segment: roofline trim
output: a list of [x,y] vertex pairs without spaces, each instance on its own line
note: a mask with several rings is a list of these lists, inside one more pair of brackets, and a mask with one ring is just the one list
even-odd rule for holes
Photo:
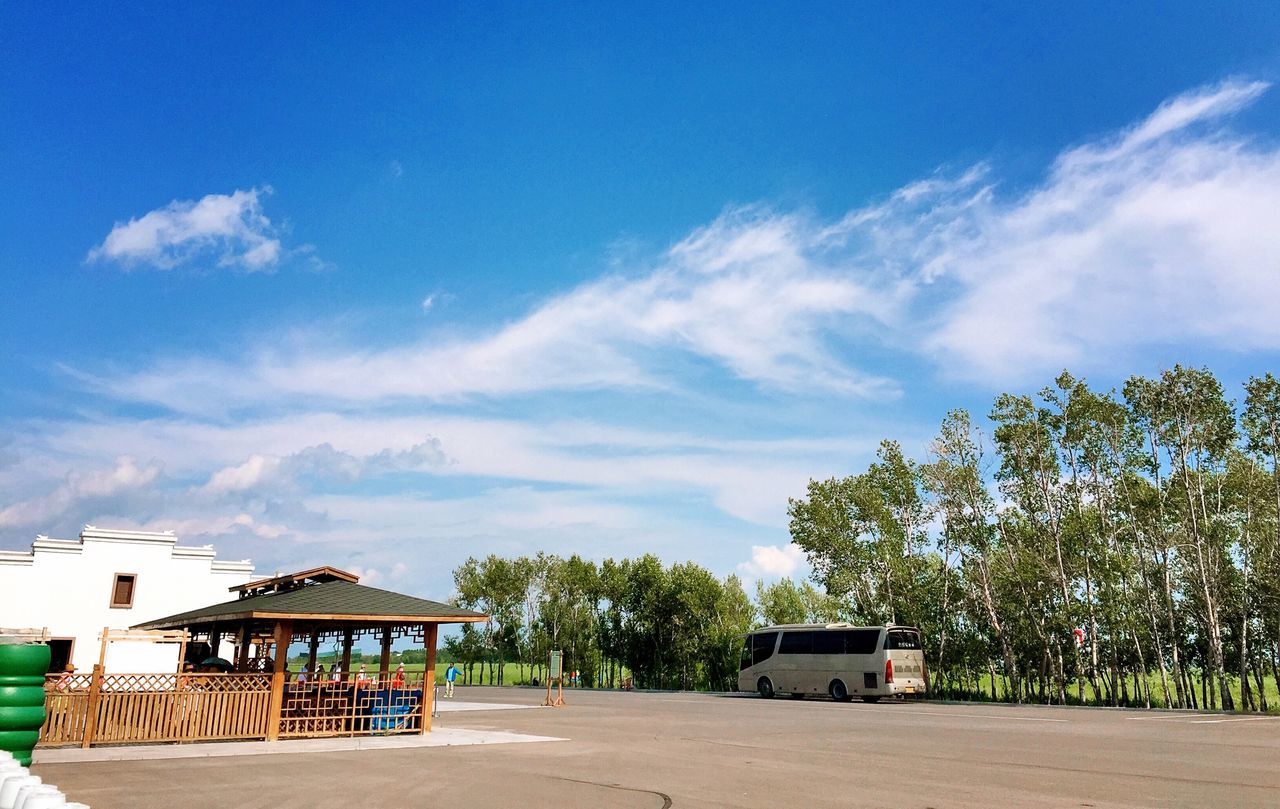
[[137,624],[130,628],[140,629],[203,625],[231,621],[266,619],[304,621],[325,621],[334,622],[404,624],[427,623],[476,623],[489,620],[491,616],[482,614],[425,616],[312,613],[289,613],[260,611],[222,613],[187,621],[180,620],[170,621],[165,619]]

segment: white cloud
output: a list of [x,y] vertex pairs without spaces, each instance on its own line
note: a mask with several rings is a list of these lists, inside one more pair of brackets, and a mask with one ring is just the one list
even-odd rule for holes
[[751,549],[751,560],[738,565],[738,570],[747,577],[753,579],[790,577],[808,567],[806,557],[803,550],[792,542],[784,546],[772,545],[767,546],[753,545]]
[[898,385],[862,357],[884,351],[931,359],[947,371],[1002,383],[1072,365],[1086,371],[1147,346],[1204,340],[1226,346],[1280,348],[1280,323],[1269,306],[1280,291],[1280,222],[1280,150],[1226,134],[1216,122],[1259,98],[1267,84],[1231,81],[1171,99],[1134,127],[1063,151],[1040,182],[1015,195],[1001,195],[993,167],[983,163],[953,177],[942,174],[904,186],[881,203],[852,211],[833,222],[757,207],[731,209],[631,274],[608,274],[545,301],[517,320],[478,335],[436,334],[425,340],[374,350],[352,349],[315,334],[295,342],[267,339],[256,353],[232,362],[173,359],[133,374],[97,381],[116,397],[158,403],[180,411],[207,412],[301,400],[373,403],[399,398],[445,401],[474,396],[504,397],[542,391],[671,389],[678,387],[692,357],[769,390],[883,398],[895,396]]
[[202,540],[240,534],[245,534],[259,539],[274,540],[288,535],[291,531],[287,525],[264,522],[247,513],[217,514],[193,517],[189,516],[177,518],[159,517],[140,522],[131,517],[110,515],[98,520],[102,525],[118,529],[148,531],[173,531],[183,544],[192,544]]
[[1007,201],[976,184],[930,195],[921,203],[930,209],[911,222],[903,210],[894,214],[925,247],[916,264],[923,269],[917,309],[929,326],[921,347],[948,369],[989,380],[1017,381],[1065,366],[1088,369],[1127,363],[1137,351],[1150,347],[1211,344],[1227,348],[1280,348],[1280,326],[1272,304],[1280,292],[1280,150],[1271,145],[1257,145],[1209,126],[1212,120],[1256,99],[1266,84],[1230,82],[1173,99],[1125,134],[1066,151],[1041,184]]
[[88,262],[113,261],[126,267],[141,266],[169,269],[188,263],[203,255],[214,255],[218,266],[239,268],[250,271],[264,270],[275,266],[281,258],[282,246],[269,219],[263,214],[260,197],[271,193],[270,186],[260,189],[238,190],[230,194],[210,194],[197,201],[172,201],[166,206],[125,222],[117,222],[102,243],[91,250],[87,257]]
[[[1199,343],[1234,349],[1280,349],[1280,322],[1273,314],[1280,278],[1280,149],[1224,130],[1223,117],[1258,99],[1265,85],[1236,81],[1180,95],[1128,129],[1066,149],[1032,185],[1005,192],[995,165],[935,174],[833,220],[757,207],[731,209],[654,257],[607,265],[605,275],[538,302],[517,319],[466,333],[445,330],[373,348],[317,331],[294,340],[268,335],[241,357],[176,356],[133,372],[91,381],[108,398],[166,405],[169,415],[35,424],[4,450],[17,459],[0,474],[15,502],[0,513],[0,527],[86,519],[113,525],[109,511],[213,540],[293,549],[289,563],[351,563],[387,577],[397,562],[431,558],[433,571],[473,552],[523,553],[538,548],[596,555],[656,548],[672,559],[703,552],[755,578],[801,574],[804,554],[786,542],[786,496],[801,493],[808,478],[846,473],[872,454],[879,438],[925,428],[872,423],[857,397],[892,398],[898,383],[885,375],[918,373],[923,359],[949,372],[1000,383],[1027,373],[1039,381],[1065,363],[1086,372],[1147,348]],[[49,478],[63,468],[92,468],[122,454],[162,459],[164,486],[131,488],[109,474]],[[160,260],[185,259],[188,250],[229,250],[194,240],[159,248]],[[135,234],[118,254],[143,256],[152,242]],[[447,294],[420,301],[441,322]],[[263,242],[230,250],[239,259],[276,238],[264,231]],[[548,414],[592,412],[594,420]]]
[[234,466],[225,467],[215,472],[204,486],[205,491],[216,494],[251,489],[275,474],[280,465],[280,458],[254,454],[242,463]]
[[172,360],[126,377],[96,381],[120,398],[155,402],[190,413],[295,398],[371,402],[400,397],[448,400],[468,396],[506,396],[546,390],[661,389],[671,386],[670,367],[690,357],[711,362],[739,378],[783,391],[824,390],[851,396],[892,397],[897,385],[842,361],[830,343],[833,337],[859,332],[875,334],[904,301],[894,282],[878,283],[878,273],[861,272],[834,253],[823,223],[802,215],[779,215],[763,208],[733,209],[671,248],[650,269],[631,276],[611,274],[541,303],[524,317],[479,336],[436,335],[420,342],[373,351],[342,348],[319,333],[290,342],[271,338],[251,356],[234,362]]
[[383,449],[367,456],[358,456],[335,449],[330,443],[309,446],[283,457],[255,453],[243,462],[218,469],[201,488],[201,492],[214,495],[261,490],[279,485],[294,486],[303,478],[315,481],[335,480],[350,483],[365,477],[404,471],[424,471],[450,463],[437,439],[429,438],[404,450]]
[[55,519],[74,506],[84,501],[112,497],[148,486],[154,482],[162,470],[162,464],[157,461],[141,464],[134,457],[120,456],[112,467],[81,473],[75,472],[68,474],[63,482],[46,495],[16,502],[0,510],[0,528],[35,526]]

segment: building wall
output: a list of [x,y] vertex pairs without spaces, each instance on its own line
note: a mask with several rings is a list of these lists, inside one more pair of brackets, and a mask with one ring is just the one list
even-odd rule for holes
[[[179,547],[174,532],[117,531],[86,526],[77,540],[61,540],[38,536],[30,552],[0,551],[0,628],[48,628],[52,638],[73,637],[72,663],[84,673],[97,663],[100,650],[99,637],[105,627],[119,629],[236,597],[227,588],[253,580],[253,567],[250,561],[216,561],[213,547]],[[178,664],[178,645],[140,642],[112,642],[108,648],[106,671],[121,673],[173,671]],[[132,608],[110,607],[116,572],[136,574]]]

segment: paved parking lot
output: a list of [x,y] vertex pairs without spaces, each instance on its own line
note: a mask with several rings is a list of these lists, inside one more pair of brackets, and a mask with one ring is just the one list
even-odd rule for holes
[[[528,744],[379,750],[222,758],[45,765],[35,771],[95,809],[270,807],[511,807],[780,807],[1197,807],[1280,807],[1280,719],[1204,714],[984,705],[866,704],[686,694],[597,693],[572,691],[562,709],[443,712],[436,726],[512,732],[568,739]],[[460,688],[459,701],[536,705],[542,695],[530,689]]]

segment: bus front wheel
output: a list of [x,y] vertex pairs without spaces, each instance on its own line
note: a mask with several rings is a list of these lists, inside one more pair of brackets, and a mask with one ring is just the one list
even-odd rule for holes
[[774,697],[774,688],[768,677],[761,677],[758,681],[757,686],[757,690],[762,697],[768,699]]
[[829,694],[834,701],[841,702],[847,702],[850,698],[846,686],[841,680],[833,680],[829,687]]
[[880,696],[863,696],[861,698],[863,702],[872,704],[876,703],[880,700]]

